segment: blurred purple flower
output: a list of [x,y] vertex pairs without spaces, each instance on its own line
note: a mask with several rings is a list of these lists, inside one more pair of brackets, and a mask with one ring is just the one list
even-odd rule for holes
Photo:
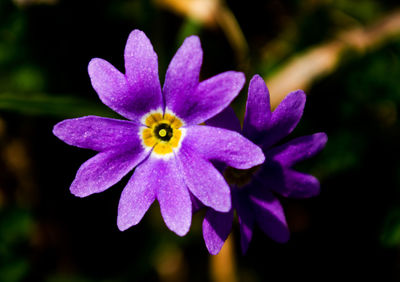
[[121,231],[139,223],[151,204],[157,199],[159,203],[162,216],[168,228],[181,236],[185,235],[190,228],[192,213],[192,194],[205,205],[221,212],[229,211],[231,207],[230,188],[219,171],[210,163],[212,159],[240,169],[246,169],[264,162],[264,156],[260,148],[236,132],[214,127],[197,125],[219,113],[235,98],[243,86],[245,79],[242,73],[230,71],[222,73],[199,83],[199,75],[202,62],[202,51],[199,38],[195,36],[187,37],[169,64],[162,91],[159,80],[157,56],[149,40],[142,31],[134,30],[129,36],[125,49],[125,75],[120,72],[105,60],[97,58],[91,60],[88,69],[92,84],[103,103],[129,120],[119,120],[93,116],[89,116],[61,121],[55,126],[53,132],[58,138],[71,145],[100,152],[80,167],[70,189],[74,195],[81,197],[104,191],[116,183],[129,172],[136,169],[123,191],[119,203],[117,225]]
[[[230,167],[225,169],[225,176],[230,184],[232,197],[232,207],[229,212],[223,213],[211,209],[207,211],[203,224],[203,235],[208,251],[212,254],[217,254],[221,249],[231,230],[234,212],[236,210],[240,226],[242,253],[246,252],[253,233],[253,227],[256,221],[262,231],[274,240],[283,243],[289,239],[289,232],[283,209],[274,192],[286,197],[305,198],[317,195],[320,189],[318,180],[313,176],[295,171],[291,167],[298,162],[310,158],[323,149],[327,141],[326,133],[319,133],[294,139],[282,145],[273,146],[280,140],[292,132],[301,118],[304,108],[306,97],[303,91],[299,90],[291,93],[282,101],[275,111],[271,112],[269,97],[269,92],[262,78],[256,74],[250,82],[243,128],[243,135],[262,147],[266,158],[265,163],[260,166],[245,170],[237,170]],[[218,115],[208,121],[208,125],[225,128],[241,132],[240,123],[232,109],[228,107]]]

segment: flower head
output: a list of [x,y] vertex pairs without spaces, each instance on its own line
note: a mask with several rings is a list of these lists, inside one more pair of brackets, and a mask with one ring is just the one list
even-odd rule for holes
[[53,132],[58,138],[71,145],[100,152],[80,167],[70,189],[74,195],[81,197],[104,191],[116,183],[130,171],[135,170],[123,191],[119,202],[117,224],[121,231],[139,223],[151,204],[157,199],[159,203],[162,216],[168,228],[181,236],[187,233],[191,224],[192,208],[191,197],[192,195],[205,205],[218,211],[225,212],[231,209],[230,190],[222,175],[211,164],[212,159],[240,169],[245,169],[264,162],[264,156],[260,148],[239,134],[225,129],[197,125],[219,113],[231,102],[241,89],[245,80],[243,73],[231,71],[225,72],[199,83],[199,76],[202,59],[202,51],[198,37],[194,36],[186,38],[169,65],[162,90],[159,82],[157,56],[149,40],[142,31],[134,30],[129,36],[125,49],[125,75],[104,60],[96,58],[90,61],[88,71],[93,86],[103,103],[129,120],[119,120],[93,116],[64,120],[55,126]]
[[[292,166],[300,161],[310,158],[324,148],[327,138],[326,133],[316,133],[312,135],[300,137],[281,145],[274,145],[295,128],[303,113],[306,98],[304,92],[300,90],[290,93],[286,97],[275,110],[271,112],[268,90],[262,78],[256,74],[250,82],[243,128],[243,135],[262,147],[266,159],[263,165],[244,170],[240,170],[230,167],[225,169],[225,176],[230,184],[232,196],[232,207],[229,212],[223,213],[208,209],[203,224],[203,234],[206,245],[211,254],[217,254],[223,245],[231,230],[234,211],[236,209],[240,226],[242,253],[246,252],[252,237],[253,229],[255,222],[269,237],[278,242],[286,242],[289,238],[289,233],[283,209],[275,194],[279,194],[285,197],[305,198],[317,195],[320,187],[317,179],[313,176],[295,171]],[[208,124],[241,132],[240,124],[231,108],[227,108],[221,113],[207,122]]]

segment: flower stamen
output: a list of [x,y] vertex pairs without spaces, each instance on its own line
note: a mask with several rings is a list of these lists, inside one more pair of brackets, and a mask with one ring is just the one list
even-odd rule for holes
[[173,134],[173,129],[169,124],[165,123],[161,123],[161,124],[156,125],[154,132],[155,137],[163,141],[168,141],[172,138]]

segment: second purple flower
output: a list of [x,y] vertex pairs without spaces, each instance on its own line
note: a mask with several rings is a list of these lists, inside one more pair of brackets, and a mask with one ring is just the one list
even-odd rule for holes
[[283,209],[276,194],[286,197],[299,198],[307,198],[317,195],[320,189],[319,181],[311,175],[299,172],[293,169],[294,165],[315,155],[323,149],[327,141],[327,135],[321,132],[306,136],[296,138],[283,144],[279,144],[281,140],[293,131],[302,117],[306,99],[305,93],[299,89],[287,95],[274,111],[271,111],[269,91],[264,81],[259,75],[255,75],[250,82],[243,126],[243,130],[232,109],[228,108],[207,122],[208,124],[241,132],[248,138],[260,146],[266,157],[266,161],[261,165],[245,171],[227,167],[224,173],[231,184],[232,200],[232,209],[228,212],[222,213],[208,208],[203,224],[203,235],[207,248],[211,254],[215,255],[220,251],[231,230],[235,209],[240,226],[242,253],[246,252],[252,237],[255,223],[270,237],[277,242],[286,242],[289,238],[289,231]]

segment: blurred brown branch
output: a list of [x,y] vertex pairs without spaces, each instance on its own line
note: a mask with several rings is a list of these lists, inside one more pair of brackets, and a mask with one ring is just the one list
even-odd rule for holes
[[196,21],[206,26],[211,27],[219,26],[224,33],[228,41],[235,53],[238,62],[245,67],[248,53],[248,45],[240,26],[231,10],[220,0],[154,0],[155,4],[161,7],[169,10],[175,13]]
[[208,26],[212,26],[216,25],[215,15],[220,5],[220,0],[154,0],[155,4],[161,7],[169,10],[175,13],[192,19]]
[[365,28],[356,28],[343,32],[331,41],[311,48],[302,54],[294,57],[287,62],[279,71],[270,77],[264,77],[271,92],[271,104],[274,109],[289,92],[299,89],[307,90],[315,79],[328,74],[334,71],[340,61],[341,55],[345,50],[352,49],[362,52],[378,47],[390,38],[395,36],[400,35],[400,11],[395,11],[380,20],[374,24]]
[[238,281],[237,276],[235,259],[234,244],[233,237],[232,233],[231,233],[223,246],[221,250],[218,254],[214,256],[210,256],[210,262],[211,280],[215,282],[234,282]]

